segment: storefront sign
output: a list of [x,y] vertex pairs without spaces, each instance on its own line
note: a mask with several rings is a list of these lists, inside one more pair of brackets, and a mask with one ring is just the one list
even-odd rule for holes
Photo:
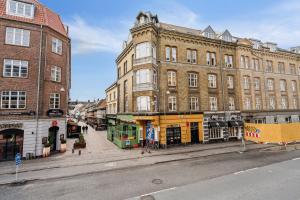
[[23,125],[22,123],[9,123],[7,124],[0,124],[0,130],[9,129],[22,129]]
[[167,128],[176,128],[181,126],[178,124],[170,124],[172,125],[167,125]]
[[25,115],[34,116],[36,114],[35,111],[31,111],[27,112],[8,112],[0,113],[0,115],[4,116],[11,115]]
[[151,125],[151,121],[148,121],[146,125],[146,136],[147,140],[152,141],[154,140],[154,129],[152,123]]
[[51,109],[47,111],[47,116],[52,117],[60,117],[64,115],[62,114],[64,114],[62,110],[58,109]]

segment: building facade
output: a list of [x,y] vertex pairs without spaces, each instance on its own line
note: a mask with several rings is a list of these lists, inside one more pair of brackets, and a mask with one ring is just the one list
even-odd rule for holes
[[13,159],[16,152],[21,153],[23,157],[34,156],[41,156],[44,145],[50,143],[52,152],[60,149],[60,141],[66,137],[66,117],[68,108],[69,92],[70,86],[71,58],[70,40],[68,36],[68,29],[62,22],[58,15],[35,0],[17,1],[19,0],[0,0],[0,59],[1,63],[0,68],[1,73],[0,78],[0,160]]
[[191,29],[159,22],[159,18],[148,12],[140,12],[137,17],[128,39],[123,46],[123,50],[116,60],[118,78],[117,82],[118,94],[118,115],[127,115],[132,116],[139,129],[140,140],[145,140],[149,133],[154,130],[154,137],[163,146],[182,143],[209,142],[215,140],[241,139],[243,131],[243,122],[270,123],[293,121],[299,121],[299,88],[300,62],[299,47],[284,50],[279,48],[273,43],[263,43],[259,40],[235,37],[227,30],[221,33],[216,33],[210,25],[204,30]]

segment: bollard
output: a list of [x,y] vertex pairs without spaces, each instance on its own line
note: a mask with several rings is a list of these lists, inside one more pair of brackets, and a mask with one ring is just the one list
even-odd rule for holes
[[81,150],[80,149],[78,153],[80,157],[81,154]]
[[72,152],[73,155],[75,151],[73,147]]

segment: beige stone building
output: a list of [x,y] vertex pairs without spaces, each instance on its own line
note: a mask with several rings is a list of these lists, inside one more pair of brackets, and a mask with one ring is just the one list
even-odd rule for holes
[[168,145],[180,143],[206,142],[218,139],[240,138],[243,131],[243,122],[269,123],[299,121],[299,86],[300,64],[300,46],[287,50],[279,49],[276,44],[268,42],[264,43],[255,39],[239,38],[234,36],[227,30],[221,33],[215,32],[211,26],[201,30],[186,28],[160,22],[157,17],[148,12],[142,12],[137,15],[136,21],[130,32],[130,36],[124,44],[123,50],[116,60],[118,72],[117,88],[118,92],[118,115],[132,115],[139,127],[140,135],[140,140],[145,140],[148,135],[147,130],[153,128],[155,137],[161,145]]
[[106,114],[113,115],[117,114],[117,110],[118,106],[117,101],[118,103],[118,95],[117,84],[115,83],[110,86],[110,87],[106,89]]

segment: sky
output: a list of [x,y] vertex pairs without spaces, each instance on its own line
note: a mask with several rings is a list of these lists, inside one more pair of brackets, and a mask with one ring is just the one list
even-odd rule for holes
[[264,42],[268,41],[277,43],[279,47],[287,48],[300,45],[300,0],[253,0],[249,1],[235,0],[152,0],[148,1],[136,0],[39,0],[45,5],[60,15],[65,24],[69,26],[71,41],[72,39],[72,77],[71,100],[92,100],[100,98],[105,98],[105,89],[111,85],[116,79],[117,73],[115,61],[116,57],[120,54],[123,41],[128,39],[129,30],[132,26],[139,11],[150,11],[154,14],[158,14],[159,21],[176,25],[203,30],[209,25],[217,32],[222,32],[227,28],[233,36],[259,39]]

